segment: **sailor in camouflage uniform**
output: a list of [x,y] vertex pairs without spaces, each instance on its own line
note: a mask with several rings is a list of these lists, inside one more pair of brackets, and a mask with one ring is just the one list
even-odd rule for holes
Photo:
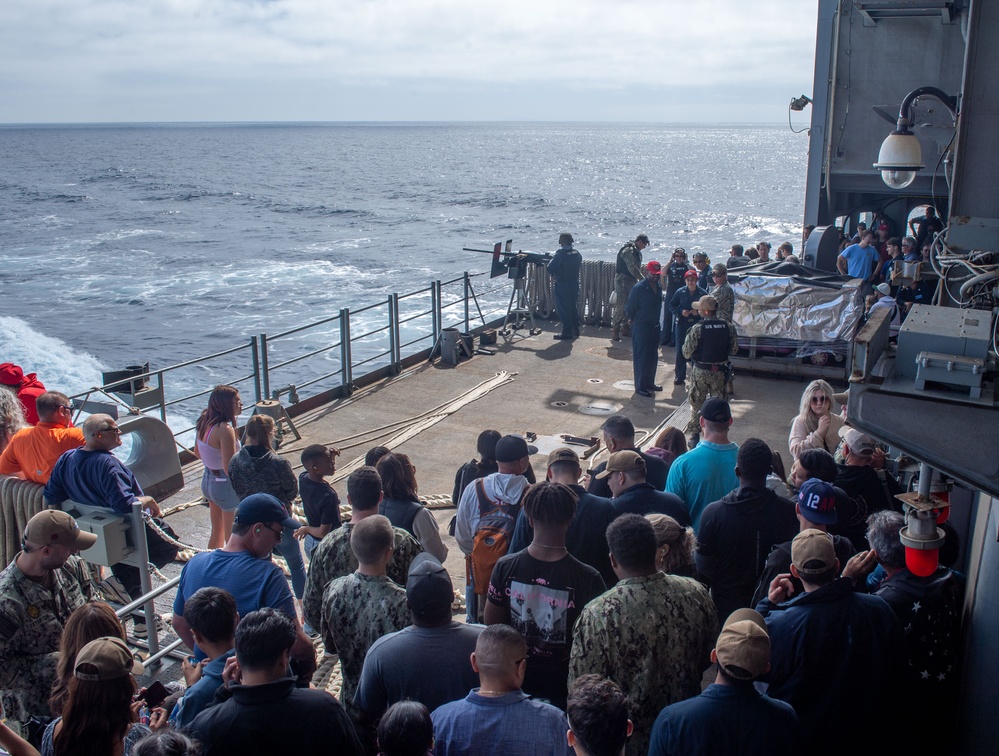
[[619,341],[623,329],[628,336],[628,321],[624,308],[625,304],[633,286],[643,279],[642,267],[642,252],[649,244],[648,236],[644,234],[639,234],[635,241],[626,243],[618,252],[616,262],[614,288],[616,299],[612,319],[612,340]]
[[[712,269],[712,276],[715,284],[708,292],[717,300],[717,317],[726,322],[732,323],[734,312],[734,292],[727,281],[727,268],[722,264],[716,264]],[[734,381],[730,372],[726,388],[727,395],[730,397],[734,395]]]
[[576,625],[570,659],[569,686],[582,675],[593,673],[612,679],[620,685],[628,699],[629,717],[634,724],[634,733],[627,745],[627,756],[646,756],[653,722],[666,705],[699,695],[703,671],[710,665],[710,654],[717,631],[716,610],[707,590],[696,580],[658,572],[655,566],[657,543],[652,525],[640,515],[628,514],[615,519],[606,530],[613,568],[620,581],[606,592],[586,605]]
[[[378,515],[378,506],[382,496],[380,478],[373,467],[366,467],[355,470],[348,479],[348,500],[352,507],[351,521],[326,535],[313,552],[309,567],[306,585],[302,600],[302,610],[305,621],[313,628],[319,628],[323,610],[323,596],[328,585],[334,580],[354,573],[358,566],[358,562],[351,548],[350,541],[352,527],[367,517]],[[387,576],[399,585],[405,586],[410,565],[414,558],[424,550],[418,541],[404,529],[396,527],[394,548],[392,559],[386,568]]]
[[717,302],[717,318],[729,323],[733,322],[734,306],[734,292],[727,281],[727,267],[722,264],[716,264],[712,269],[712,277],[715,285],[710,288],[709,293]]
[[74,554],[93,545],[98,536],[80,530],[75,520],[67,513],[56,510],[44,510],[30,519],[23,535],[22,550],[0,575],[0,682],[3,710],[9,725],[22,730],[32,716],[50,717],[48,701],[55,675],[60,639],[66,622],[74,610],[93,599],[91,573],[86,563]]
[[339,698],[356,719],[358,715],[352,704],[367,651],[378,638],[403,629],[412,624],[405,589],[387,576],[386,568],[392,558],[395,532],[387,517],[376,515],[364,519],[351,529],[351,548],[360,563],[356,572],[332,581],[324,592],[321,631],[327,652],[339,654],[342,676],[342,686]]
[[715,396],[727,401],[729,395],[726,389],[729,356],[737,353],[738,347],[737,333],[734,325],[717,318],[718,301],[708,294],[692,304],[700,313],[702,320],[690,328],[683,346],[683,356],[692,361],[688,383],[688,399],[690,406],[690,418],[686,431],[692,442],[691,448],[696,445],[700,433],[699,420],[701,407],[709,396]]

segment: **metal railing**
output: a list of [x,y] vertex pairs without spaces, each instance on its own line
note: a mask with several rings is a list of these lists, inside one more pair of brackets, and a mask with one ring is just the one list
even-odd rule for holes
[[[91,413],[111,404],[157,413],[162,421],[170,425],[181,450],[187,447],[177,439],[195,430],[190,420],[199,415],[215,385],[225,384],[252,391],[255,401],[288,395],[291,403],[338,388],[348,395],[354,388],[355,376],[363,377],[384,369],[393,374],[401,370],[404,359],[434,347],[445,328],[460,328],[464,333],[501,317],[507,305],[511,282],[504,278],[475,290],[473,279],[488,275],[467,273],[446,281],[434,281],[419,289],[401,294],[393,292],[383,299],[356,309],[342,308],[334,315],[273,334],[261,333],[234,347],[174,365],[141,373],[72,396],[77,407]],[[126,385],[150,384],[136,391],[120,391]],[[312,388],[304,397],[299,391]]]

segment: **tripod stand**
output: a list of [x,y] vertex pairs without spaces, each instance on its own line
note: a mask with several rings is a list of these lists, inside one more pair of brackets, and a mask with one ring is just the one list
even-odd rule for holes
[[533,313],[529,305],[526,294],[526,275],[521,275],[513,279],[514,285],[504,322],[500,333],[505,336],[510,336],[515,331],[524,327],[525,323],[529,320],[530,324],[529,335],[538,335],[542,330],[537,328],[533,317]]

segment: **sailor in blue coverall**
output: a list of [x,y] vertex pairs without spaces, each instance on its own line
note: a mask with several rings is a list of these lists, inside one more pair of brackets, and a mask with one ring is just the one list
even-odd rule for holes
[[546,267],[548,272],[555,281],[553,289],[556,310],[562,329],[560,334],[554,335],[553,339],[574,339],[580,336],[577,305],[579,292],[579,277],[581,265],[581,255],[573,247],[573,236],[566,232],[560,235],[559,240],[560,247]]
[[632,343],[635,392],[644,397],[652,397],[652,391],[661,391],[662,387],[655,384],[655,375],[657,367],[660,329],[659,322],[663,297],[659,282],[662,267],[657,261],[650,261],[645,271],[645,279],[632,288],[625,306],[626,315],[632,322]]

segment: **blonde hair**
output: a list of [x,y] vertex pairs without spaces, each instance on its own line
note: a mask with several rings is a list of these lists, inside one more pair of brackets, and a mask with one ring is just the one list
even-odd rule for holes
[[829,397],[830,404],[829,409],[830,414],[834,414],[838,411],[838,407],[835,407],[835,400],[833,397],[833,389],[829,383],[820,379],[816,379],[808,384],[801,396],[798,417],[803,421],[810,432],[815,430],[818,426],[818,418],[811,408],[811,399],[814,393],[820,391]]

